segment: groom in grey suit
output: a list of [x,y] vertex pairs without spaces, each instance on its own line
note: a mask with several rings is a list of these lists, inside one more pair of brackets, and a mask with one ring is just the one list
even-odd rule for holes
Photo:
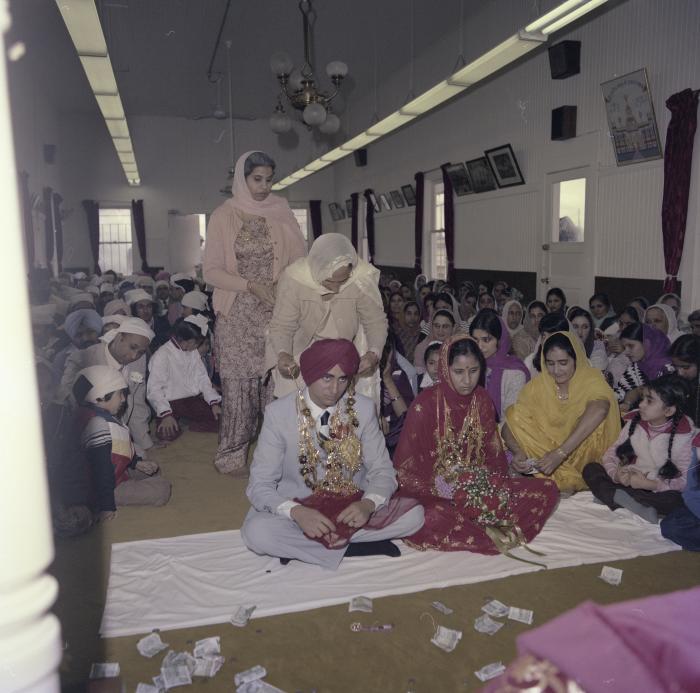
[[[307,498],[313,494],[302,475],[299,454],[300,421],[302,416],[298,410],[298,394],[292,393],[267,406],[251,469],[247,493],[252,506],[240,531],[248,548],[259,554],[317,564],[332,570],[336,569],[345,555],[366,555],[375,551],[360,550],[360,544],[367,542],[384,542],[399,553],[387,540],[411,535],[420,529],[424,523],[423,507],[405,499],[391,499],[397,488],[396,475],[378,424],[374,403],[364,396],[356,395],[355,411],[359,422],[355,434],[362,446],[362,465],[351,479],[362,492],[362,498],[346,506],[334,520],[294,500]],[[337,409],[345,412],[347,397],[346,389],[359,364],[360,358],[352,342],[345,340],[320,340],[307,349],[300,357],[301,371],[307,386],[304,395],[314,426],[312,438],[321,458],[316,471],[318,480],[323,480],[326,454],[318,444],[318,436],[330,438],[329,421]],[[317,539],[334,536],[336,524],[342,523],[357,531],[339,548],[328,548]],[[362,529],[376,512],[387,514],[390,520],[380,527]]]

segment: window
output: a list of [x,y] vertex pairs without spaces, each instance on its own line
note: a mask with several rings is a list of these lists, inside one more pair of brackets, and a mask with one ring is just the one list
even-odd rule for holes
[[102,271],[111,270],[124,275],[132,275],[133,251],[131,221],[131,212],[130,208],[99,209],[100,242],[99,247],[99,264]]
[[584,242],[585,224],[586,178],[576,178],[578,179],[564,180],[553,184],[553,193],[552,198],[554,207],[553,215],[552,241],[564,243],[580,243]]
[[431,277],[435,279],[447,280],[447,259],[444,230],[444,186],[442,183],[434,184],[433,193],[433,222],[431,230]]
[[308,210],[305,206],[304,208],[291,208],[294,214],[301,230],[302,234],[304,238],[308,244]]

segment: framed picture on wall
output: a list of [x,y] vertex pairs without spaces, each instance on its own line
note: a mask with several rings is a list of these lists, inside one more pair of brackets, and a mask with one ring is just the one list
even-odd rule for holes
[[352,218],[352,201],[351,199],[347,199],[346,201],[345,199],[345,207],[346,213],[348,218]]
[[389,199],[387,194],[380,194],[379,199],[381,203],[382,208],[387,211],[392,211],[393,207]]
[[341,207],[336,203],[329,203],[329,210],[333,221],[339,221],[343,219],[345,215]]
[[523,185],[525,182],[510,143],[502,146],[486,150],[484,153],[493,172],[497,185],[501,188]]
[[461,163],[448,165],[445,170],[450,180],[454,191],[457,196],[462,196],[472,194],[474,190],[465,165]]
[[661,158],[663,154],[645,67],[635,71],[605,82],[601,84],[611,138],[618,166]]
[[408,206],[416,206],[416,197],[414,189],[411,184],[401,185],[401,190]]
[[397,189],[390,192],[391,198],[395,208],[401,208],[405,207],[404,199],[401,193]]
[[466,162],[466,166],[471,180],[473,189],[475,193],[479,193],[494,190],[497,188],[496,182],[493,173],[487,160],[484,156]]

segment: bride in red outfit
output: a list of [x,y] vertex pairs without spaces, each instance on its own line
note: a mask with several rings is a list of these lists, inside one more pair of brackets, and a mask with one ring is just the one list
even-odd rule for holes
[[416,498],[425,508],[425,523],[421,531],[404,540],[415,548],[454,551],[464,550],[486,554],[507,553],[509,549],[531,540],[539,533],[558,502],[560,492],[553,481],[525,477],[511,478],[496,422],[494,406],[483,385],[487,367],[476,342],[469,337],[458,335],[445,342],[440,350],[439,383],[418,395],[408,413],[394,459],[400,483],[400,495]]

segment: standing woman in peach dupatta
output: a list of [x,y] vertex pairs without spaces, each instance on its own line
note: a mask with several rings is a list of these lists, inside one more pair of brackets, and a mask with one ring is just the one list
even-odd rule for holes
[[222,473],[245,475],[249,444],[254,437],[262,410],[272,396],[272,388],[263,381],[265,342],[264,334],[272,315],[277,280],[281,272],[294,261],[306,255],[306,244],[293,213],[286,199],[269,193],[276,164],[268,155],[258,151],[244,153],[236,163],[232,189],[233,195],[213,212],[207,231],[203,269],[205,281],[214,287],[213,306],[216,316],[215,347],[223,388],[223,408],[215,466]]
[[483,385],[487,365],[477,343],[471,337],[459,335],[448,339],[440,348],[439,383],[419,394],[408,412],[394,458],[400,483],[400,495],[417,499],[425,509],[424,528],[404,541],[417,548],[450,551],[463,550],[486,554],[507,553],[509,549],[531,540],[539,533],[558,502],[558,489],[552,481],[531,478],[511,479],[497,427],[494,403]]

